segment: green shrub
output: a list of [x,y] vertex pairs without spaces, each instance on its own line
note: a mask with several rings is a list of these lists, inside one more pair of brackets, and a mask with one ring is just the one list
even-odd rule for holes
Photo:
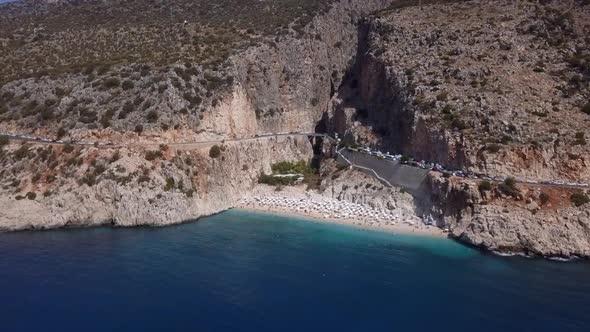
[[64,153],[68,153],[68,154],[74,151],[74,147],[70,144],[65,144],[63,148]]
[[32,192],[28,192],[25,197],[30,200],[35,200],[36,198],[36,193]]
[[145,155],[145,159],[149,161],[151,161],[162,158],[163,156],[161,151],[159,150],[155,151],[147,151]]
[[301,174],[305,175],[306,174],[313,173],[313,169],[304,161],[303,160],[296,162],[290,162],[284,161],[273,164],[271,168],[274,174]]
[[258,183],[265,184],[274,186],[281,185],[286,186],[293,185],[297,179],[297,176],[289,177],[279,177],[262,173],[259,177]]
[[133,81],[129,80],[124,80],[122,84],[122,88],[125,90],[129,90],[135,87]]
[[164,189],[165,191],[169,191],[173,189],[175,186],[175,180],[173,178],[169,177],[166,179],[166,183]]
[[448,98],[448,92],[444,91],[443,91],[439,93],[436,98],[439,101],[446,101]]
[[464,130],[468,128],[467,124],[462,120],[458,118],[454,118],[456,119],[453,119],[452,124],[453,128],[454,128],[461,131],[462,130]]
[[589,196],[583,193],[579,192],[571,195],[570,199],[574,206],[579,207],[588,203],[590,203],[590,198]]
[[547,193],[543,192],[542,191],[539,197],[540,197],[541,205],[544,205],[549,202],[550,198],[550,197]]
[[0,136],[0,148],[6,145],[8,145],[9,141],[8,137],[4,136]]
[[60,127],[58,130],[56,135],[58,140],[64,137],[67,133],[65,129],[66,128]]
[[106,88],[114,88],[119,86],[120,85],[120,81],[119,78],[115,77],[109,77],[103,81],[103,86]]
[[581,109],[581,111],[589,115],[590,115],[590,102],[588,102],[588,103],[584,105]]
[[493,143],[495,144],[491,144],[487,146],[486,145],[486,150],[492,153],[496,153],[500,151],[501,149],[501,145],[497,144]]
[[509,196],[516,197],[517,197],[520,192],[516,186],[516,181],[514,178],[510,177],[504,180],[504,182],[499,185],[499,187],[500,191]]
[[24,144],[15,151],[13,155],[16,160],[21,160],[30,156],[30,152],[29,149],[30,145],[28,144]]
[[112,109],[108,109],[103,115],[100,120],[100,122],[104,129],[110,127],[112,118],[114,116],[115,110],[111,108]]
[[215,145],[211,147],[209,151],[209,156],[212,158],[218,158],[221,154],[221,148],[217,145]]
[[79,183],[80,185],[85,184],[91,187],[97,183],[97,181],[96,176],[92,173],[87,172],[79,181]]
[[585,139],[585,135],[584,132],[578,132],[575,134],[575,138],[574,145],[586,145],[587,143]]
[[486,180],[483,180],[479,183],[478,188],[480,192],[490,191],[492,189],[492,185],[490,181]]
[[152,110],[150,111],[149,111],[146,117],[148,122],[150,123],[154,123],[158,120],[159,116],[157,112],[158,111]]

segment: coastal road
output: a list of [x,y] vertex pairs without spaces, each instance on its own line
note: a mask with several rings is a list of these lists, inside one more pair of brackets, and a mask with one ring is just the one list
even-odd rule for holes
[[17,135],[5,133],[0,133],[0,136],[6,137],[11,141],[21,142],[34,144],[47,145],[66,145],[86,147],[109,148],[138,147],[157,147],[161,145],[166,145],[170,147],[181,148],[197,148],[197,147],[228,142],[237,142],[261,139],[266,138],[286,136],[297,137],[297,136],[310,137],[330,137],[326,134],[320,133],[291,132],[289,133],[273,133],[257,135],[251,137],[237,138],[227,138],[211,140],[186,142],[167,142],[141,143],[141,142],[122,144],[104,143],[103,142],[71,141],[52,140],[45,138],[22,135]]
[[[251,137],[239,138],[230,138],[200,141],[186,142],[165,142],[143,143],[139,142],[135,143],[119,144],[97,142],[86,142],[56,141],[45,138],[22,135],[17,135],[0,132],[0,136],[5,136],[11,141],[23,142],[35,144],[48,145],[70,145],[74,146],[103,148],[105,149],[112,148],[135,147],[157,147],[164,145],[178,149],[192,149],[215,144],[221,144],[227,142],[240,142],[275,137],[288,136],[295,137],[299,136],[308,137],[316,137],[333,138],[327,134],[321,133],[293,132],[285,133],[272,133],[256,135]],[[516,179],[516,183],[531,185],[539,187],[567,188],[574,189],[586,189],[590,188],[589,184],[548,183],[543,181],[528,181]],[[375,170],[369,165],[357,165],[349,162],[353,166],[372,172],[379,180],[383,180],[389,184],[385,179],[381,178]],[[488,181],[499,183],[505,179],[500,180],[490,180]],[[484,180],[483,176],[475,179]]]
[[[345,156],[342,152],[343,149],[336,152],[340,157],[350,165],[356,168],[368,171],[371,175],[375,177],[380,181],[390,186],[395,185],[403,187],[407,189],[416,189],[420,183],[411,184],[413,179],[417,182],[422,180],[421,176],[413,174],[405,174],[403,178],[396,177],[394,173],[399,173],[399,169],[394,169],[400,166],[399,162],[393,162],[375,157],[362,152],[348,151],[349,156]],[[590,185],[581,183],[571,184],[554,182],[550,183],[538,181],[515,179],[516,183],[538,187],[555,188],[584,189],[589,189]],[[477,177],[462,177],[473,180],[486,180],[484,174]],[[433,170],[425,169],[416,166],[404,165],[407,167],[412,167],[424,170],[425,173],[432,171],[433,172],[438,172]],[[497,183],[502,183],[506,178],[500,179],[492,179],[487,181]],[[352,162],[350,157],[359,154],[364,158],[354,158],[357,162]]]

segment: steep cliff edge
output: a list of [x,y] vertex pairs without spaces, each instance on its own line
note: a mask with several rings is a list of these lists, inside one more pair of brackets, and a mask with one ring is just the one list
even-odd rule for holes
[[[420,160],[439,163],[451,169],[461,169],[494,176],[547,181],[590,183],[589,147],[585,139],[589,136],[590,66],[589,29],[590,7],[584,2],[570,0],[537,2],[483,1],[425,1],[421,8],[416,1],[397,4],[364,20],[359,31],[359,46],[356,61],[332,101],[331,128],[349,145],[369,145],[381,150],[405,154]],[[452,177],[446,178],[433,173],[425,185],[418,211],[425,220],[435,220],[440,227],[448,228],[456,239],[493,251],[564,257],[576,256],[590,257],[588,190],[567,188],[563,186],[521,185]]]
[[227,143],[219,147],[219,155],[212,154],[209,146],[185,149],[162,146],[154,150],[132,149],[114,149],[45,147],[35,148],[26,144],[6,153],[15,153],[23,158],[13,162],[7,170],[1,171],[5,174],[16,168],[23,170],[20,174],[31,172],[31,179],[4,181],[3,194],[0,198],[0,205],[3,211],[0,226],[0,230],[41,229],[69,226],[84,226],[110,224],[118,226],[165,225],[177,223],[220,212],[231,207],[255,185],[261,172],[269,172],[272,164],[284,160],[298,161],[307,159],[314,153],[307,138],[284,137]]
[[[37,64],[19,62],[17,54],[57,52],[67,45],[73,49],[84,49],[84,39],[71,39],[72,31],[63,29],[56,19],[70,12],[83,16],[87,14],[64,2],[43,6],[41,15],[31,17],[29,2],[8,6],[0,14],[5,18],[0,41],[15,51],[3,55],[9,64],[0,86],[0,131],[65,140],[83,140],[125,146],[120,148],[12,144],[0,150],[1,173],[0,184],[0,230],[10,230],[110,224],[123,226],[172,224],[222,211],[231,207],[255,185],[261,172],[268,172],[271,164],[281,161],[311,160],[315,152],[307,137],[255,138],[259,134],[273,132],[322,132],[322,119],[330,99],[356,53],[358,22],[361,16],[385,7],[391,1],[371,0],[367,1],[311,1],[310,7],[284,0],[285,6],[259,8],[259,1],[238,14],[237,21],[226,12],[205,1],[197,16],[212,13],[203,22],[159,17],[162,8],[139,13],[127,22],[123,18],[128,7],[143,4],[123,4],[113,12],[112,25],[101,16],[81,23],[79,34],[101,42],[114,38],[131,49],[105,47],[104,53],[92,53],[96,45],[86,45],[87,51],[79,54],[59,54],[61,61],[48,58]],[[257,11],[270,16],[249,29],[249,14]],[[173,145],[177,143],[218,140],[219,155],[212,153],[213,144]],[[19,17],[30,17],[31,24],[23,28],[10,24]],[[141,53],[136,47],[139,40],[153,46],[152,53]],[[78,5],[95,10],[105,4],[86,0]],[[153,28],[171,40],[152,40]],[[211,47],[216,45],[227,53],[211,55]],[[234,3],[243,6],[239,1],[220,1],[221,7]],[[252,138],[246,141],[223,142],[230,138]],[[271,16],[274,9],[286,17]],[[43,62],[50,70],[39,70]],[[227,28],[221,23],[230,18]],[[153,13],[156,21],[148,21]],[[200,55],[190,52],[194,47]]]
[[468,183],[458,178],[446,178],[434,174],[429,178],[428,189],[431,193],[431,204],[429,213],[439,220],[439,226],[449,228],[453,237],[461,241],[495,252],[566,258],[577,257],[590,258],[590,205],[578,207],[572,206],[569,197],[577,191],[550,187],[515,186],[516,191],[514,197],[507,194],[502,186],[483,187],[477,182]]
[[464,169],[495,175],[548,180],[575,180],[579,182],[590,182],[589,146],[587,142],[590,105],[589,28],[590,6],[573,0],[539,2],[479,1],[449,1],[427,6],[393,7],[365,20],[360,33],[362,39],[356,64],[333,102],[335,130],[342,136],[348,136],[362,144],[368,144],[410,155],[416,158],[440,163],[451,168]]

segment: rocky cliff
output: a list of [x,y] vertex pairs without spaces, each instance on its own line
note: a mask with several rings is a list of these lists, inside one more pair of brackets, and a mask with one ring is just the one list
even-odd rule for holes
[[[203,38],[227,44],[212,33],[227,32],[218,24],[228,16],[207,4],[203,10],[216,14],[205,28],[198,26],[199,22],[158,20],[154,25],[171,38],[170,46],[180,47],[181,59],[170,58],[163,64],[161,54],[129,54],[109,46],[104,52],[112,55],[113,64],[98,53],[83,53],[86,64],[71,54],[59,53],[62,63],[46,59],[48,70],[25,75],[14,68],[20,67],[38,71],[34,64],[18,62],[14,56],[19,53],[57,52],[67,45],[73,48],[83,48],[83,40],[71,40],[72,32],[57,24],[61,11],[82,14],[65,1],[42,7],[42,15],[31,17],[29,2],[5,7],[0,13],[11,20],[3,20],[2,42],[16,53],[3,54],[11,65],[3,69],[9,78],[0,87],[0,131],[74,141],[82,140],[113,144],[113,148],[61,145],[11,144],[0,150],[1,173],[0,230],[11,230],[93,225],[108,223],[122,226],[171,224],[222,211],[233,206],[256,183],[260,172],[269,172],[270,165],[279,161],[310,160],[315,154],[307,137],[255,138],[257,134],[273,132],[322,131],[322,120],[330,99],[356,53],[358,22],[361,16],[385,7],[390,1],[381,0],[359,1],[325,1],[314,13],[301,12],[301,7],[291,10],[287,27],[272,29],[275,17],[252,28],[233,26],[231,32],[253,41],[248,46],[229,37],[235,44],[221,61],[211,62],[211,54],[202,62],[184,51],[181,36],[195,38],[190,47],[202,48]],[[81,22],[79,35],[106,40],[121,36],[120,44],[131,47],[142,37],[149,45],[151,34],[138,38],[133,24],[115,19],[114,30],[99,16],[93,21]],[[155,27],[144,25],[147,13],[132,18],[140,31]],[[213,144],[176,145],[176,143],[216,140],[219,153],[213,153]],[[21,28],[10,23],[25,16],[32,22]],[[91,11],[104,4],[88,1]],[[224,142],[231,138],[254,138],[246,141]],[[129,56],[125,61],[117,61],[123,52]],[[116,18],[123,14],[117,9],[111,14]],[[166,52],[159,45],[152,52]],[[39,48],[31,48],[29,43],[38,44]],[[107,64],[94,64],[99,59]]]
[[[22,144],[15,142],[0,149],[0,230],[112,224],[124,226],[167,225],[226,210],[253,187],[261,172],[269,172],[270,164],[285,160],[309,160],[323,147],[320,139],[313,147],[308,137],[256,137],[271,132],[337,132],[347,144],[367,144],[456,168],[463,168],[488,174],[547,180],[556,179],[590,183],[587,137],[589,86],[589,7],[585,1],[423,1],[423,7],[416,1],[357,0],[325,1],[305,0],[303,6],[289,0],[196,2],[177,0],[170,7],[122,2],[106,15],[88,19],[89,13],[100,13],[110,3],[90,0],[73,4],[66,0],[35,7],[35,0],[0,8],[0,45],[10,51],[0,55],[7,65],[0,70],[0,131],[65,140],[108,143],[96,146]],[[555,256],[590,256],[589,212],[585,192],[561,187],[516,185],[429,175],[424,194],[412,198],[400,190],[388,188],[360,173],[333,169],[325,174],[321,189],[325,195],[382,208],[399,208],[450,229],[455,238],[489,250]],[[72,15],[79,24],[69,30],[60,23],[65,15]],[[181,144],[201,141],[215,141],[209,144]]]
[[482,1],[430,1],[438,4],[419,6],[393,6],[365,20],[360,30],[361,40],[356,64],[333,102],[335,131],[356,141],[408,154],[419,159],[438,162],[451,168],[463,168],[495,175],[548,180],[556,179],[590,182],[587,138],[588,134],[590,88],[588,24],[590,8],[585,2],[570,0],[538,2]]
[[28,155],[10,165],[4,164],[3,174],[8,176],[16,167],[32,173],[32,179],[13,179],[9,182],[4,181],[3,194],[0,201],[3,210],[0,226],[0,230],[41,229],[68,226],[83,226],[109,224],[118,226],[165,225],[177,223],[220,212],[231,207],[253,187],[261,172],[270,172],[270,166],[274,163],[285,160],[295,161],[308,159],[314,153],[307,138],[287,138],[270,138],[225,144],[221,146],[219,156],[212,157],[208,146],[191,149],[163,147],[154,150],[132,149],[65,149],[61,147],[36,148],[25,145],[18,148],[17,153]]
[[[412,1],[400,1],[364,20],[359,28],[359,45],[356,61],[332,100],[331,127],[349,145],[370,145],[382,150],[406,154],[415,158],[438,163],[453,169],[464,169],[489,175],[543,181],[559,180],[590,183],[588,152],[588,103],[590,99],[589,44],[588,36],[590,8],[584,1],[556,1],[535,2],[489,1],[424,1],[423,7]],[[433,173],[417,200],[417,212],[427,220],[436,220],[440,227],[448,228],[456,239],[493,251],[564,257],[577,256],[588,257],[590,252],[588,192],[562,186],[522,185],[441,176]]]
[[517,186],[513,196],[509,195],[502,186],[493,186],[485,188],[476,182],[467,183],[457,178],[446,178],[432,173],[427,187],[431,194],[430,209],[425,215],[433,215],[439,222],[439,226],[449,228],[453,237],[461,241],[495,252],[565,258],[578,257],[590,258],[590,206],[586,205],[579,207],[573,206],[569,199],[576,190],[547,187]]

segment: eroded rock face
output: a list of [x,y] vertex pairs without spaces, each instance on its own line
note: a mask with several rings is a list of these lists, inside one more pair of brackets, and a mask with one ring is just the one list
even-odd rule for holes
[[590,257],[590,209],[577,209],[571,208],[561,211],[557,214],[553,212],[541,212],[534,214],[528,209],[506,209],[499,206],[480,206],[474,211],[473,216],[462,221],[453,228],[453,235],[462,241],[493,251],[508,253],[521,253],[549,257]]
[[[167,148],[161,158],[147,161],[144,153],[125,149],[119,152],[122,157],[112,162],[111,151],[92,148],[75,152],[82,161],[80,165],[60,166],[70,177],[59,177],[48,182],[53,171],[46,169],[35,183],[22,182],[9,193],[7,189],[0,198],[0,207],[3,212],[0,222],[0,230],[42,229],[69,226],[87,226],[103,224],[122,226],[133,226],[146,225],[157,226],[173,224],[220,212],[231,207],[256,184],[260,172],[270,172],[271,164],[285,160],[296,161],[308,159],[313,154],[312,147],[307,138],[281,137],[230,143],[223,146],[220,156],[216,158],[209,157],[209,147],[189,150]],[[33,200],[17,197],[19,192],[39,192]],[[77,179],[87,179],[91,174],[96,178],[90,183],[80,183]]]
[[[108,223],[125,226],[171,224],[228,209],[255,184],[261,171],[269,172],[271,163],[286,160],[310,160],[315,155],[307,138],[283,138],[275,141],[264,139],[236,143],[218,144],[226,147],[221,160],[208,157],[208,149],[201,146],[171,147],[154,160],[147,160],[146,150],[158,150],[157,144],[253,137],[257,134],[273,132],[322,132],[321,121],[330,99],[356,52],[358,20],[361,16],[385,7],[390,1],[383,0],[355,1],[338,1],[326,12],[313,19],[298,36],[282,36],[274,42],[246,48],[228,58],[221,70],[198,64],[180,63],[164,68],[136,64],[115,66],[102,73],[100,68],[83,73],[16,80],[0,87],[3,100],[11,107],[0,125],[0,130],[55,138],[61,126],[67,128],[63,138],[137,145],[120,149],[121,159],[109,161],[116,151],[90,148],[64,155],[62,148],[26,147],[16,162],[17,147],[13,146],[0,156],[5,167],[0,207],[7,212],[0,217],[0,230],[59,227],[69,225],[81,226]],[[19,113],[27,110],[40,113],[21,121]],[[21,199],[28,192],[37,194],[35,200]],[[124,86],[126,78],[134,82]]]
[[[429,208],[425,209],[425,213],[435,216],[439,221],[439,226],[449,228],[452,235],[459,240],[487,250],[505,253],[519,253],[550,257],[590,257],[590,206],[573,207],[569,200],[572,190],[518,186],[519,193],[517,199],[504,195],[497,187],[484,191],[480,190],[475,182],[468,183],[456,178],[449,179],[432,174],[428,186],[432,194]],[[547,202],[543,201],[540,197],[541,191],[547,195]]]
[[357,63],[338,95],[334,98],[335,130],[342,136],[354,136],[358,142],[377,146],[456,168],[465,168],[490,174],[548,180],[558,179],[590,182],[590,163],[587,143],[589,115],[582,111],[590,98],[590,79],[586,59],[590,54],[590,45],[587,39],[589,8],[575,1],[565,0],[540,3],[517,3],[506,1],[466,1],[384,11],[363,21]]
[[320,192],[324,195],[336,199],[354,203],[367,205],[378,210],[401,210],[403,215],[414,216],[417,214],[413,196],[399,188],[390,188],[381,183],[375,178],[359,171],[346,168],[338,168],[333,161],[327,161],[323,166],[322,171],[325,175]]

